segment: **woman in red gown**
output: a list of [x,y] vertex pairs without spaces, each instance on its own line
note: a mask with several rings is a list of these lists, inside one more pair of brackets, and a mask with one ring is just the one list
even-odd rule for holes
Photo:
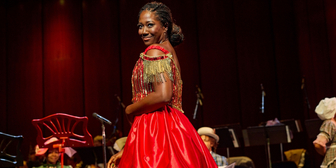
[[183,35],[181,29],[173,21],[170,10],[166,5],[156,2],[151,2],[142,7],[139,13],[138,24],[138,32],[144,42],[148,47],[140,56],[133,70],[132,79],[133,104],[129,105],[125,110],[128,118],[132,125],[124,149],[115,155],[111,157],[108,166],[122,168],[124,167],[135,168],[139,167],[144,168],[206,168],[217,167],[215,162],[206,146],[188,119],[183,113],[182,106],[182,83],[179,64],[175,51],[173,47],[179,44],[183,41]]

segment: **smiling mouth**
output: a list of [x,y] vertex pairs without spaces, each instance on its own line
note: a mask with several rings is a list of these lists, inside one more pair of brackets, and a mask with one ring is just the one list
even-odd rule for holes
[[150,40],[151,36],[147,37],[142,37],[143,41],[147,41]]

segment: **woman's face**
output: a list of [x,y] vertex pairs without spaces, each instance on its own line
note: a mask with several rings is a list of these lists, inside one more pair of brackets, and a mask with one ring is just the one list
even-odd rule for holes
[[166,33],[167,28],[163,27],[161,24],[161,22],[155,19],[155,14],[152,12],[145,10],[140,14],[138,25],[138,32],[142,39],[146,46],[147,45],[148,46],[152,44],[158,44],[165,39],[164,34],[165,31]]
[[48,159],[47,157],[48,162],[52,164],[56,164],[57,160],[58,162],[59,157],[59,153],[57,149],[53,149],[49,151],[48,149]]

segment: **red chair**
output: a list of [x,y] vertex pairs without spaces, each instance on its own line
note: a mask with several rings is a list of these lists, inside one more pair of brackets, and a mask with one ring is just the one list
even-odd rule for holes
[[[37,131],[37,136],[36,140],[39,147],[44,148],[58,148],[61,155],[61,164],[62,168],[63,168],[64,158],[64,151],[65,153],[64,147],[88,147],[93,146],[93,140],[91,135],[87,129],[88,117],[79,117],[67,114],[61,113],[57,113],[48,116],[41,119],[32,119],[32,123],[35,127]],[[52,138],[57,138],[57,141],[50,143],[45,143]],[[43,132],[42,130],[47,130]]]

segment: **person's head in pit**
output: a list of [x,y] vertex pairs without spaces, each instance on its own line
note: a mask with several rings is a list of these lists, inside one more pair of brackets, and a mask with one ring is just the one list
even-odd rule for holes
[[219,137],[216,133],[215,135],[215,130],[209,127],[202,127],[198,129],[198,132],[201,137],[201,138],[209,150],[210,151],[216,152],[217,147],[218,145]]
[[47,161],[46,159],[47,164],[51,164],[56,165],[56,164],[58,161],[60,157],[60,155],[58,149],[54,148],[56,149],[48,149],[47,153],[46,151],[46,155]]
[[37,144],[35,147],[35,155],[38,157],[43,157],[43,164],[47,164],[56,165],[60,157],[60,154],[58,148],[39,148],[39,147]]
[[97,135],[94,139],[94,144],[92,144],[96,147],[97,146],[102,146],[102,141],[103,137],[99,135]]

